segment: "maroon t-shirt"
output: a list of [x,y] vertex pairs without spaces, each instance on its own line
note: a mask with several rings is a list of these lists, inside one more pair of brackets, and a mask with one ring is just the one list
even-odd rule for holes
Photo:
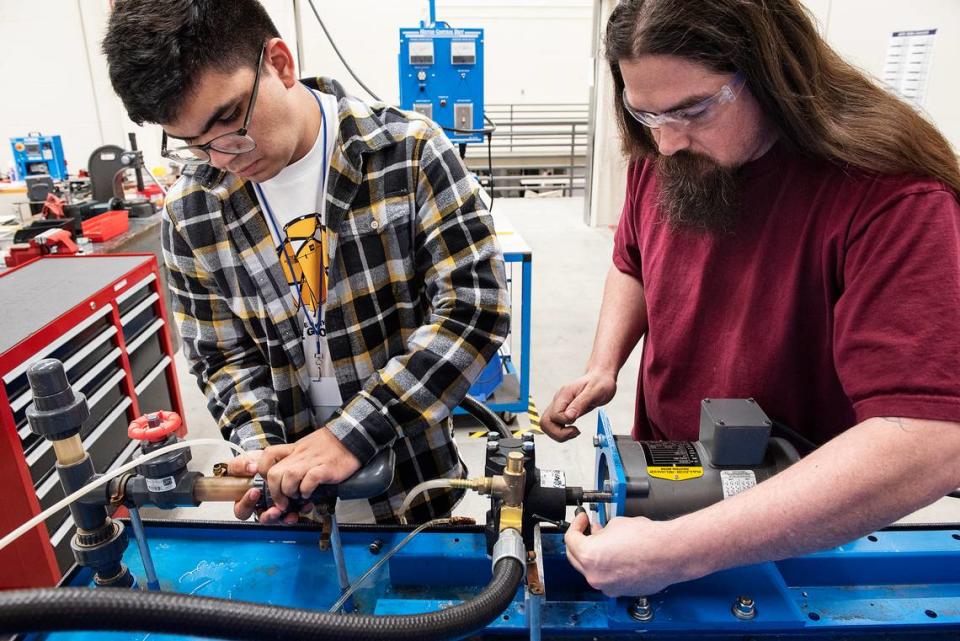
[[643,283],[650,329],[645,338],[633,435],[640,439],[697,439],[702,398],[756,398],[766,413],[820,444],[868,417],[891,416],[960,421],[960,206],[953,192],[935,180],[897,176],[879,176],[800,156],[778,143],[762,157],[743,166],[743,210],[734,233],[704,235],[690,231],[675,231],[657,219],[657,177],[648,160],[631,165],[625,206],[615,238],[614,265]]

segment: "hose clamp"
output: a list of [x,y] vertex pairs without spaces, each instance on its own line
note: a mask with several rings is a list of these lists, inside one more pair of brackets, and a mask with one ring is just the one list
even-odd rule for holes
[[509,527],[501,532],[493,548],[492,557],[492,568],[496,568],[497,563],[504,558],[514,558],[523,566],[526,560],[526,552],[522,537],[518,530]]

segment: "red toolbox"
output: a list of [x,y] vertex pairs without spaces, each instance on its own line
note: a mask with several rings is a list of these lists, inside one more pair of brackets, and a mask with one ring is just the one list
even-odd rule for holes
[[81,226],[82,236],[89,238],[92,243],[101,243],[111,239],[127,231],[129,227],[128,210],[111,210],[82,222]]
[[[91,415],[80,430],[83,443],[99,473],[118,467],[128,460],[139,444],[127,438],[127,425],[142,414],[168,409],[183,415],[157,262],[153,255],[44,256],[0,274],[0,296],[4,309],[0,346],[0,509],[0,534],[6,534],[65,496],[54,469],[55,457],[51,444],[30,432],[25,413],[32,399],[25,373],[30,364],[49,356],[63,361],[70,384],[86,396]],[[74,563],[70,542],[75,529],[68,510],[62,510],[0,552],[0,589],[53,586]]]

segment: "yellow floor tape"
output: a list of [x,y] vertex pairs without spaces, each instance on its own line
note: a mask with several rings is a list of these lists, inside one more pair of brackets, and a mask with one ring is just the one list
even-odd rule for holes
[[[532,396],[528,398],[528,412],[529,426],[513,431],[513,436],[519,438],[525,433],[530,432],[537,434],[543,433],[540,427],[540,417]],[[484,438],[487,434],[487,430],[481,430],[469,433],[469,438]]]

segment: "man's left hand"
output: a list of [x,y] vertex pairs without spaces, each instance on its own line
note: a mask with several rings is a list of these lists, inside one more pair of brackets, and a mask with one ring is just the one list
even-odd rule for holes
[[289,498],[308,498],[319,485],[339,483],[349,478],[362,466],[359,461],[328,429],[322,429],[300,439],[296,443],[268,447],[262,452],[256,469],[266,480],[274,506],[263,515],[268,522],[289,508]]
[[[571,524],[564,537],[568,559],[573,567],[583,574],[590,585],[609,596],[643,596],[655,594],[671,584],[694,578],[683,574],[686,569],[676,562],[678,542],[671,532],[670,522],[656,522],[642,517],[624,518],[612,518],[605,527],[590,523],[586,513],[577,516]],[[583,533],[589,524],[593,533],[588,536]]]

